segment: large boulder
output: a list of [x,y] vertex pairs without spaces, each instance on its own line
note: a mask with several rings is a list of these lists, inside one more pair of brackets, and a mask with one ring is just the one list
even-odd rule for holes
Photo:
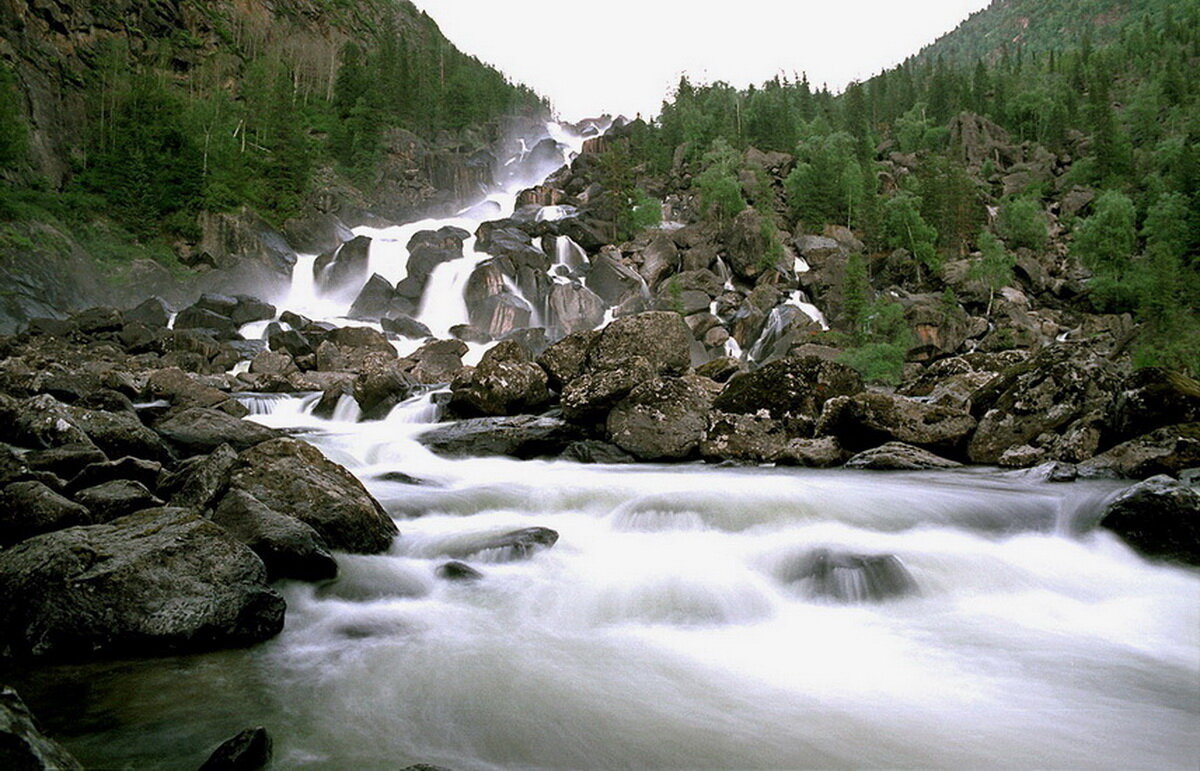
[[586,372],[573,378],[562,387],[561,404],[564,416],[573,421],[584,422],[603,419],[606,413],[637,386],[648,381],[656,376],[655,368],[644,356],[636,355],[630,358],[619,368]]
[[14,482],[0,489],[0,548],[9,546],[30,537],[44,533],[93,522],[91,512],[84,506],[67,499],[41,482],[30,480]]
[[975,426],[975,419],[964,411],[921,403],[904,397],[880,393],[862,393],[854,396],[836,397],[826,402],[816,428],[817,434],[834,436],[843,447],[853,452],[870,449],[891,441],[905,442],[928,450],[958,455]]
[[329,460],[316,448],[300,440],[289,438],[276,438],[240,453],[241,466],[231,476],[230,489],[244,491],[275,511],[287,514],[312,527],[331,549],[359,553],[377,553],[387,550],[398,532],[394,523],[380,505],[350,472]]
[[707,424],[707,417],[715,395],[716,383],[690,374],[681,378],[659,377],[638,386],[610,412],[607,421],[607,430],[612,443],[642,460],[683,460],[695,455]]
[[157,423],[153,429],[184,455],[208,454],[223,444],[228,444],[239,451],[283,435],[280,431],[253,422],[240,419],[218,410],[195,407],[176,413]]
[[1137,550],[1149,556],[1158,557],[1191,565],[1200,565],[1200,490],[1165,475],[1160,475],[1145,480],[1123,491],[1108,504],[1101,516],[1100,525],[1116,533]]
[[171,460],[171,452],[158,435],[140,421],[136,415],[124,412],[110,412],[71,406],[68,410],[71,422],[84,431],[92,442],[109,457],[118,458],[125,456],[161,461]]
[[582,437],[578,428],[558,418],[522,415],[511,417],[493,417],[469,419],[432,429],[419,436],[419,441],[435,453],[450,456],[476,456],[503,455],[521,458],[529,458],[560,455],[566,446]]
[[693,335],[681,316],[677,312],[653,311],[617,319],[603,329],[589,353],[588,366],[594,370],[608,370],[620,368],[634,356],[644,356],[659,375],[678,375],[687,371],[691,363],[690,349]]
[[1124,380],[1109,410],[1105,444],[1124,441],[1165,426],[1200,421],[1200,383],[1186,375],[1157,367],[1148,367],[1135,371]]
[[275,511],[244,490],[236,489],[223,496],[212,515],[212,520],[254,551],[265,563],[269,580],[290,579],[317,581],[335,578],[337,574],[337,564],[321,536],[311,527],[295,517]]
[[848,366],[813,356],[794,357],[790,356],[770,362],[752,372],[733,376],[714,402],[714,408],[727,413],[753,415],[764,409],[775,419],[816,419],[826,401],[834,397],[855,395],[863,390],[861,375]]
[[1122,443],[1080,464],[1079,471],[1086,476],[1109,475],[1140,479],[1162,474],[1178,475],[1185,469],[1200,467],[1200,422],[1163,427]]
[[86,507],[92,512],[93,520],[98,523],[110,521],[142,510],[161,506],[163,502],[140,482],[124,479],[116,479],[80,490],[75,495],[75,500]]
[[559,535],[556,531],[543,527],[529,527],[497,534],[481,534],[481,536],[458,539],[444,551],[445,555],[458,560],[473,557],[490,562],[505,562],[528,559],[538,552],[550,548],[557,542]]
[[0,690],[0,767],[17,771],[82,771],[83,766],[61,746],[43,734],[32,714],[14,689],[4,685]]
[[715,410],[708,415],[706,428],[699,447],[701,456],[711,462],[728,460],[754,462],[774,461],[785,449],[791,439],[796,438],[789,430],[784,421],[775,419],[766,414],[745,414],[729,413]]
[[603,320],[607,307],[602,299],[592,291],[581,284],[573,283],[558,283],[551,289],[548,299],[548,325],[558,337],[596,328]]
[[737,275],[751,282],[755,281],[762,273],[775,267],[769,256],[770,245],[770,234],[774,233],[775,225],[761,216],[754,208],[749,207],[736,215],[725,236],[725,244],[730,266]]
[[151,509],[105,524],[71,528],[31,538],[0,555],[0,649],[5,655],[61,658],[158,655],[251,644],[272,637],[282,629],[285,600],[267,586],[263,561],[215,524],[186,509]]
[[601,334],[599,331],[588,330],[570,334],[547,348],[537,359],[537,363],[547,372],[549,387],[561,391],[565,384],[578,377],[585,371],[589,354]]
[[313,276],[315,285],[322,293],[335,294],[355,290],[366,281],[369,270],[369,258],[371,239],[365,236],[358,236],[343,244],[334,251],[323,254],[313,263]]
[[69,408],[48,394],[42,395],[19,401],[0,395],[0,440],[16,445],[36,449],[46,449],[74,445],[94,445],[86,433],[73,421]]
[[[969,459],[976,463],[997,463],[1007,450],[1025,445],[1039,446],[1043,440],[1055,441],[1071,424],[1092,414],[1102,414],[1107,408],[1120,382],[1119,374],[1112,363],[1089,348],[1072,343],[1060,343],[1045,349],[1030,359],[1006,370],[972,395],[972,412],[980,421],[968,448]],[[1050,447],[1039,457],[1079,462],[1096,451],[1099,440],[1098,431],[1092,440],[1081,447]]]
[[377,352],[371,352],[363,357],[359,370],[359,374],[353,385],[353,396],[358,403],[362,412],[362,417],[367,420],[376,420],[386,418],[395,405],[412,395],[416,383],[393,355]]
[[469,351],[468,345],[459,340],[434,340],[424,345],[406,359],[412,364],[409,374],[417,383],[426,384],[449,383],[460,373],[463,367],[462,357]]
[[474,369],[456,379],[452,385],[451,407],[461,414],[469,416],[491,416],[510,415],[534,412],[548,404],[550,400],[546,372],[530,360],[528,353],[516,341],[505,341],[489,350]]
[[199,771],[256,771],[267,767],[271,760],[273,752],[273,741],[264,727],[259,726],[242,731],[217,747],[201,767]]

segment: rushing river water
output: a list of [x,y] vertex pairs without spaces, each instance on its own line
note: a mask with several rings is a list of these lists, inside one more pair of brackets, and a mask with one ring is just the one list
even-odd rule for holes
[[[47,728],[90,768],[196,768],[218,742],[259,723],[274,735],[278,768],[394,768],[425,761],[456,768],[672,768],[923,767],[1196,768],[1200,761],[1200,573],[1145,561],[1093,523],[1104,501],[1119,485],[1102,481],[1049,484],[1035,475],[981,470],[915,474],[702,466],[586,466],[567,462],[437,458],[413,438],[438,416],[429,396],[399,406],[386,421],[356,424],[357,405],[345,398],[330,422],[309,415],[315,396],[246,398],[260,422],[295,430],[357,475],[396,518],[402,534],[384,556],[339,555],[340,577],[327,585],[285,584],[287,625],[280,637],[250,650],[8,673]],[[487,202],[450,218],[372,232],[371,269],[394,281],[404,276],[408,239],[418,230],[452,223],[473,232],[480,221],[511,213],[517,190],[549,172],[533,168]],[[464,258],[438,266],[418,315],[439,333],[467,320],[460,288],[481,258],[469,240]],[[441,579],[438,567],[499,534],[532,526],[557,531],[558,542],[521,560],[497,548],[466,558],[484,577],[468,582]],[[313,284],[311,256],[301,260],[286,307],[339,323],[352,297],[321,297]],[[875,597],[863,561],[900,573],[899,597]],[[556,241],[555,266],[579,267],[588,257],[568,240]],[[567,158],[583,139],[551,125]],[[795,293],[788,302],[820,323],[820,312]],[[547,207],[539,217],[565,217],[564,207]],[[832,566],[821,582],[812,565]],[[261,336],[265,322],[243,332]]]
[[[256,420],[295,429],[358,476],[396,517],[402,534],[385,556],[339,556],[341,577],[326,586],[284,585],[289,607],[285,632],[256,649],[173,659],[58,668],[17,680],[45,722],[88,766],[194,768],[212,746],[247,725],[264,724],[275,736],[278,767],[393,768],[421,760],[458,768],[1026,767],[1194,768],[1200,752],[1200,577],[1192,571],[1147,562],[1091,522],[1113,483],[1048,484],[1034,476],[981,470],[916,474],[700,466],[587,466],[564,462],[437,458],[411,438],[432,415],[428,398],[400,406],[386,422],[326,422],[305,414],[305,399],[275,400]],[[896,555],[917,585],[913,594],[879,602],[836,602],[788,579],[788,566],[819,548],[862,555]],[[484,536],[535,526],[557,530],[559,542],[525,560],[468,559],[485,577],[470,583],[439,579],[436,568]]]

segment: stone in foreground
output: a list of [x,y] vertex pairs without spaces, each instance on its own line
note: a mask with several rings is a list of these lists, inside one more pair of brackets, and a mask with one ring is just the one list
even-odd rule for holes
[[1194,488],[1164,474],[1147,479],[1125,490],[1109,503],[1101,517],[1101,525],[1117,534],[1134,548],[1145,555],[1193,565],[1200,565],[1200,493]]

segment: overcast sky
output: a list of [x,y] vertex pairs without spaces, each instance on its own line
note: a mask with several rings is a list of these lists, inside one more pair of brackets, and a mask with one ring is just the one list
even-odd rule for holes
[[815,87],[825,82],[835,91],[899,62],[987,4],[988,0],[738,0],[720,3],[691,0],[601,0],[593,3],[534,0],[414,0],[458,47],[550,98],[562,117],[573,120],[606,112],[653,116],[682,73],[701,83],[722,80],[738,86],[761,83],[775,75],[805,72]]

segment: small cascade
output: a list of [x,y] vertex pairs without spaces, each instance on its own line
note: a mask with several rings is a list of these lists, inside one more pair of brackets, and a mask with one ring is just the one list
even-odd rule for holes
[[575,215],[577,211],[575,207],[566,205],[549,205],[540,208],[535,216],[535,221],[540,222],[555,222]]
[[282,403],[295,397],[289,394],[261,393],[238,393],[233,396],[238,402],[248,409],[251,415],[273,415]]
[[786,304],[793,306],[799,309],[813,321],[820,325],[823,330],[828,330],[829,326],[822,312],[813,304],[807,301],[805,295],[802,290],[797,290],[792,292]]
[[588,265],[589,261],[586,252],[579,245],[568,236],[558,235],[555,242],[555,261],[550,270],[550,277],[558,283],[568,283],[570,275],[579,271]]
[[358,423],[361,417],[361,409],[357,401],[350,394],[341,394],[335,405],[331,416],[331,420],[337,422]]
[[489,255],[473,250],[476,239],[472,236],[464,241],[464,257],[443,263],[434,268],[427,282],[420,307],[416,317],[431,330],[434,335],[441,338],[449,337],[451,328],[457,325],[469,323],[470,317],[464,293],[468,281],[478,265],[488,259]]
[[439,396],[450,393],[444,389],[412,397],[396,405],[386,419],[386,422],[409,425],[438,423],[441,418],[441,407],[437,400]]

